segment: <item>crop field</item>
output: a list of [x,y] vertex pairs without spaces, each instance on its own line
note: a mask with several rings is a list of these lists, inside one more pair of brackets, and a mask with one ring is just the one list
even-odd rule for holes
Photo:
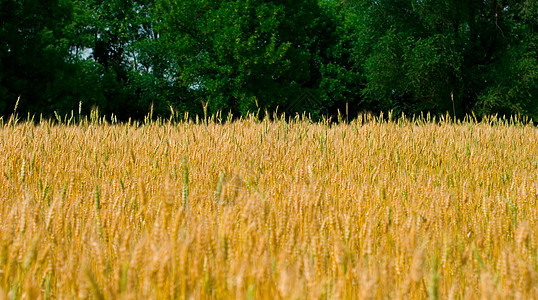
[[436,299],[518,299],[538,299],[538,127],[518,121],[493,119],[483,121],[403,120],[385,121],[365,116],[347,124],[314,123],[300,117],[289,121],[248,118],[231,122],[203,121],[112,124],[103,121],[57,122],[5,122],[0,127],[0,299]]

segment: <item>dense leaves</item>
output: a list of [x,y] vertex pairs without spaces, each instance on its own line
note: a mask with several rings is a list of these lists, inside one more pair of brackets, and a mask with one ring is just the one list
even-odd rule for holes
[[409,113],[415,113],[426,110],[436,112],[448,111],[460,115],[474,111],[484,114],[497,113],[509,114],[514,113],[536,115],[537,100],[536,63],[536,20],[537,6],[534,1],[496,1],[492,0],[454,1],[429,0],[423,1],[391,0],[387,1],[361,1],[357,7],[358,13],[356,48],[357,55],[362,58],[366,80],[365,95],[385,110],[392,109]]
[[[177,83],[190,90],[201,101],[207,103],[210,112],[223,111],[230,111],[235,114],[242,114],[262,108],[272,111],[279,107],[284,110],[299,108],[298,98],[306,95],[316,100],[321,93],[319,86],[321,79],[320,67],[327,63],[327,47],[337,39],[332,33],[335,27],[334,22],[323,13],[316,0],[294,1],[259,1],[250,0],[228,1],[190,1],[164,0],[159,2],[164,23],[162,27],[164,34],[169,37],[177,64],[178,74]],[[317,101],[316,107],[307,109],[322,110],[325,106],[325,102]]]
[[11,114],[20,96],[18,112],[66,114],[81,107],[86,113],[94,106],[107,115],[114,113],[121,119],[142,118],[151,109],[158,115],[168,115],[171,107],[176,112],[205,113],[230,112],[237,116],[256,111],[307,112],[314,116],[335,115],[344,111],[352,116],[363,111],[428,112],[461,116],[473,112],[477,114],[520,114],[538,118],[538,3],[532,0],[449,0],[359,0],[355,1],[327,0],[272,1],[250,0],[201,1],[185,0],[47,0],[0,0],[0,115]]
[[72,77],[75,68],[68,63],[69,34],[66,30],[72,16],[70,1],[60,0],[39,1],[19,0],[0,0],[0,114],[13,108],[20,95],[21,100],[18,107],[22,110],[60,108],[68,102],[76,85]]

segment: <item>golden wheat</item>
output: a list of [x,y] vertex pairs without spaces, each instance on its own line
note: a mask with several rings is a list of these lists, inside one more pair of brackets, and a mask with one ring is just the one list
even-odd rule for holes
[[452,298],[538,298],[538,128],[520,123],[493,119],[482,122],[427,122],[423,120],[378,121],[361,119],[348,124],[313,123],[303,119],[270,121],[251,118],[221,124],[217,121],[133,124],[107,124],[94,121],[59,125],[44,121],[37,124],[11,122],[0,129],[0,299],[68,299],[176,299],[195,298],[283,299]]

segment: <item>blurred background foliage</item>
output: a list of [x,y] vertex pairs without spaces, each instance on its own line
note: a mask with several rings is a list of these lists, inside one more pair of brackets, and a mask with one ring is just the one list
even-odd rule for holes
[[213,1],[201,0],[0,0],[0,115],[11,115],[19,96],[18,112],[51,115],[55,112],[61,115],[78,112],[80,103],[84,114],[97,106],[102,114],[114,114],[120,119],[142,119],[151,108],[155,116],[168,116],[171,110],[196,114],[223,112],[237,116],[259,111],[295,113],[307,112],[315,117],[337,115],[339,111],[352,117],[361,112],[391,111],[409,114],[424,112],[456,115],[517,114],[538,119],[538,2],[534,0],[359,0],[355,1],[329,0],[266,1],[256,0]]

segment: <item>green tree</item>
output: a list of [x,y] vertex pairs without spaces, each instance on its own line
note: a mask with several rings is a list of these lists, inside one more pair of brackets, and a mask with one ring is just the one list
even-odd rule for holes
[[237,114],[244,114],[248,111],[255,111],[259,108],[270,110],[302,110],[304,103],[299,103],[305,99],[313,100],[315,107],[304,107],[312,113],[318,113],[326,107],[322,100],[320,87],[321,75],[320,67],[327,61],[327,45],[331,43],[333,24],[323,13],[317,1],[308,0],[294,1],[271,1],[249,0],[222,1],[159,0],[160,17],[163,21],[160,31],[168,40],[172,46],[177,68],[177,83],[189,91],[192,97],[208,104],[210,112],[222,111]]
[[[416,113],[424,110],[443,113],[448,111],[460,115],[476,110],[487,114],[502,110],[507,113],[530,112],[530,99],[536,96],[536,92],[532,90],[536,79],[534,70],[536,53],[532,45],[536,39],[535,20],[529,11],[535,10],[534,2],[483,0],[462,1],[420,0],[396,0],[370,1],[358,1],[355,8],[357,12],[357,38],[354,46],[356,55],[360,58],[359,64],[363,66],[366,80],[364,95],[384,110],[393,109],[410,113]],[[513,81],[513,77],[523,71],[526,75],[524,80]]]
[[81,78],[91,82],[93,87],[88,87],[91,92],[82,96],[85,107],[90,108],[95,105],[105,114],[115,113],[121,120],[129,117],[141,118],[149,111],[150,106],[154,106],[156,113],[169,112],[169,105],[175,106],[174,97],[177,93],[173,85],[173,75],[170,68],[168,48],[161,40],[155,29],[156,21],[154,17],[154,0],[114,0],[104,1],[100,0],[80,1],[75,1],[75,21],[73,27],[74,35],[72,41],[76,57],[83,70]]
[[27,0],[0,0],[0,114],[11,114],[20,95],[19,111],[40,112],[50,112],[64,109],[72,105],[69,101],[73,95],[73,91],[76,84],[74,77],[76,69],[69,61],[69,41],[67,31],[72,15],[72,7],[70,1],[64,0],[49,0],[45,1]]
[[333,116],[337,115],[339,110],[342,113],[347,113],[352,116],[362,111],[371,109],[371,103],[368,103],[366,98],[361,96],[365,80],[363,74],[363,67],[353,51],[354,40],[356,39],[357,13],[349,2],[339,1],[320,1],[320,6],[324,13],[331,20],[331,24],[336,24],[331,29],[333,36],[325,36],[327,52],[327,60],[320,66],[321,78],[320,87],[322,94],[323,103],[329,108],[328,113]]
[[483,93],[478,96],[477,109],[481,114],[491,114],[496,113],[504,115],[514,114],[527,115],[538,121],[538,21],[538,2],[527,0],[525,1],[511,1],[506,4],[511,9],[505,9],[501,17],[505,19],[509,29],[503,36],[510,41],[504,53],[497,62],[489,67],[487,79],[489,83]]

